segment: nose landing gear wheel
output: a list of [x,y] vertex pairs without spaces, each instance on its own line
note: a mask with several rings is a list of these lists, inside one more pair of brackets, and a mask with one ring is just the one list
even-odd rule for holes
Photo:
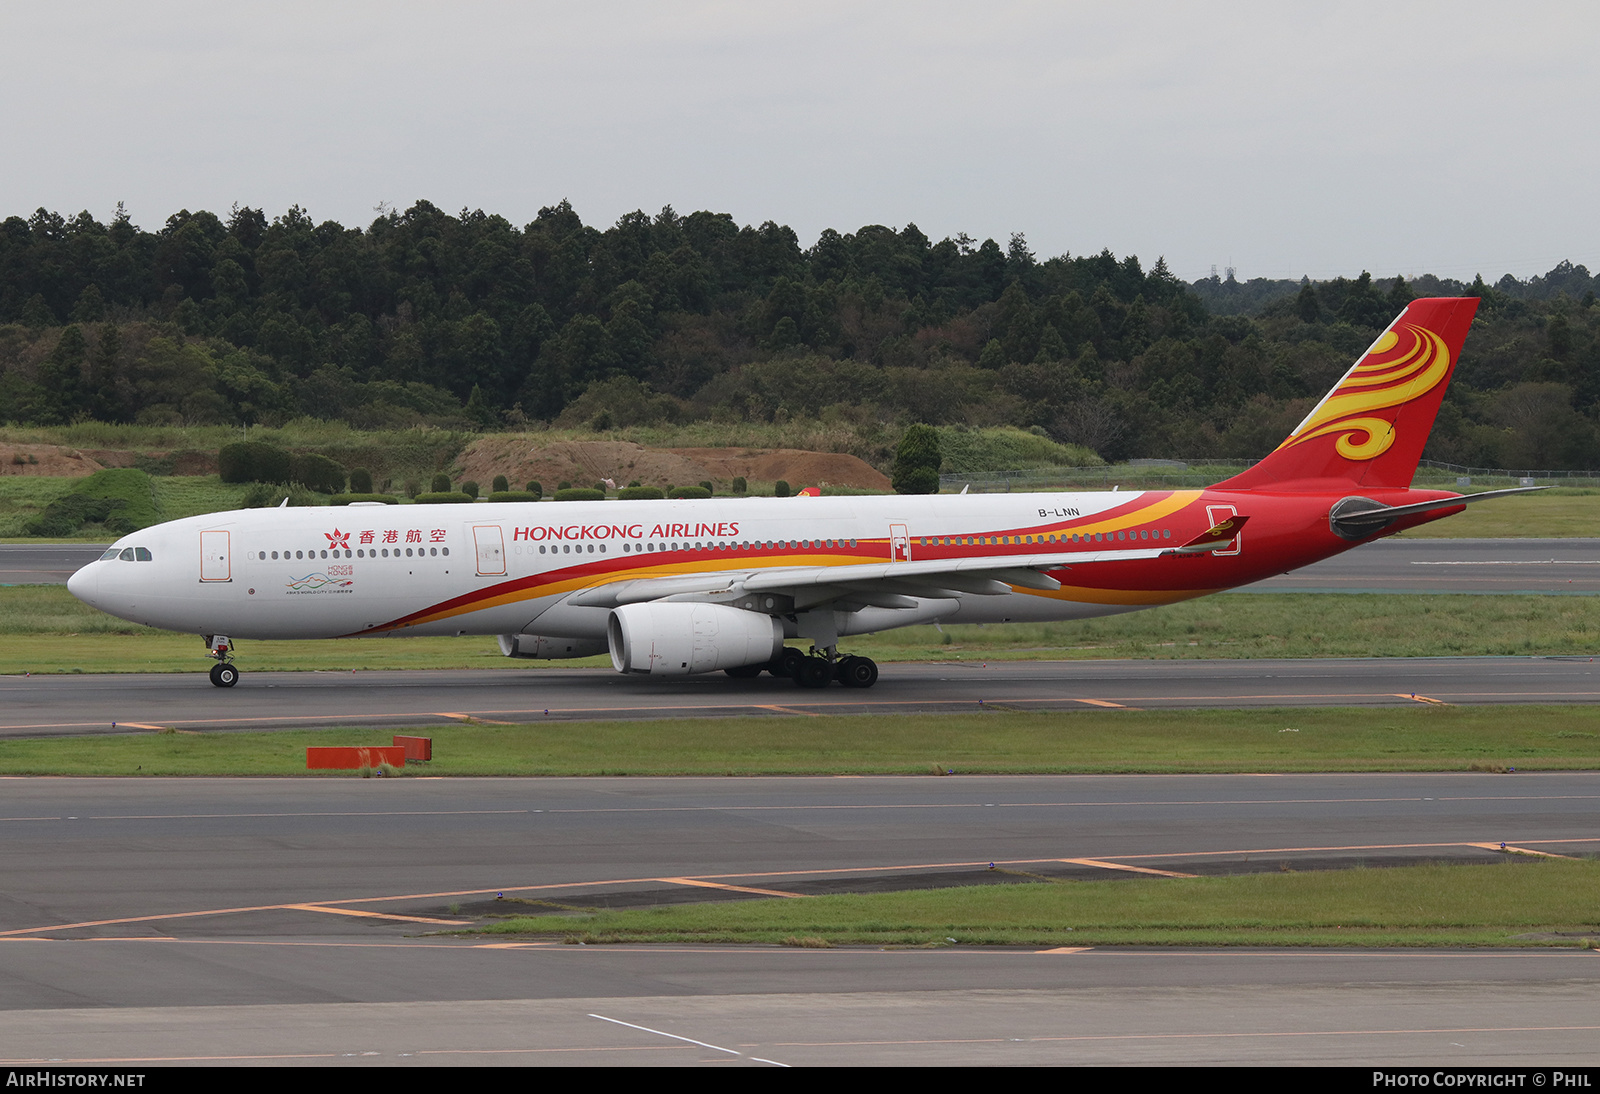
[[224,688],[231,688],[238,682],[239,672],[232,664],[216,664],[210,670],[210,679],[214,686]]

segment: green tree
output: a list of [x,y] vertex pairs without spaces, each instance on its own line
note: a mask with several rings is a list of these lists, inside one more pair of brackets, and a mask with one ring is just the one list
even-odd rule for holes
[[912,424],[904,433],[897,448],[891,475],[894,490],[901,494],[937,494],[939,487],[939,471],[942,461],[937,430],[925,424]]
[[1305,280],[1296,299],[1295,308],[1296,313],[1303,322],[1313,323],[1319,320],[1321,316],[1321,307],[1316,293],[1310,282]]
[[55,347],[39,367],[39,381],[43,394],[40,418],[44,424],[58,424],[71,421],[88,412],[91,399],[83,378],[83,363],[87,353],[87,344],[78,325],[70,325],[64,329]]

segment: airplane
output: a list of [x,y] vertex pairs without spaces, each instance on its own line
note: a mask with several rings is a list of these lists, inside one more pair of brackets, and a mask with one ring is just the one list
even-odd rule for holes
[[514,503],[479,506],[386,504],[241,510],[173,521],[127,535],[68,581],[72,596],[122,619],[204,637],[213,685],[236,685],[235,640],[434,635],[496,635],[506,657],[560,660],[608,653],[618,672],[670,676],[722,671],[734,677],[789,676],[801,687],[872,687],[879,675],[872,659],[838,652],[842,638],[911,625],[1072,620],[1127,612],[1195,598],[1296,569],[1393,533],[1462,511],[1467,503],[1538,487],[1462,495],[1410,485],[1478,304],[1477,298],[1413,300],[1270,456],[1206,489]]

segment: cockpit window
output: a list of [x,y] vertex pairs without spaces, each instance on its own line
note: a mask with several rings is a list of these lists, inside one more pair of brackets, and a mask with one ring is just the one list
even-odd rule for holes
[[135,547],[135,557],[137,561],[152,561],[152,555],[148,548],[140,547]]
[[104,554],[100,556],[100,560],[105,560],[117,558],[119,554],[119,549],[113,547],[106,550]]
[[135,561],[135,550],[131,547],[122,549],[119,557],[124,561]]

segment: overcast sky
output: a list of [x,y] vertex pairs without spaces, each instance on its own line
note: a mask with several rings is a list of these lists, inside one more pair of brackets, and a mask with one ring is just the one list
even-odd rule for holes
[[935,239],[962,232],[1001,240],[1021,230],[1038,256],[1113,250],[1194,278],[1231,263],[1241,278],[1373,274],[1533,275],[1565,258],[1599,268],[1600,4],[823,3],[343,3],[334,4],[12,3],[0,10],[0,216],[85,209],[105,221],[121,199],[139,225],[154,229],[177,208],[226,210],[235,203],[365,225],[380,201],[401,208],[422,197],[450,211],[478,207],[521,224],[566,197],[588,224],[604,227],[632,209],[730,212],[740,223],[786,222],[808,247],[822,229],[914,223]]

